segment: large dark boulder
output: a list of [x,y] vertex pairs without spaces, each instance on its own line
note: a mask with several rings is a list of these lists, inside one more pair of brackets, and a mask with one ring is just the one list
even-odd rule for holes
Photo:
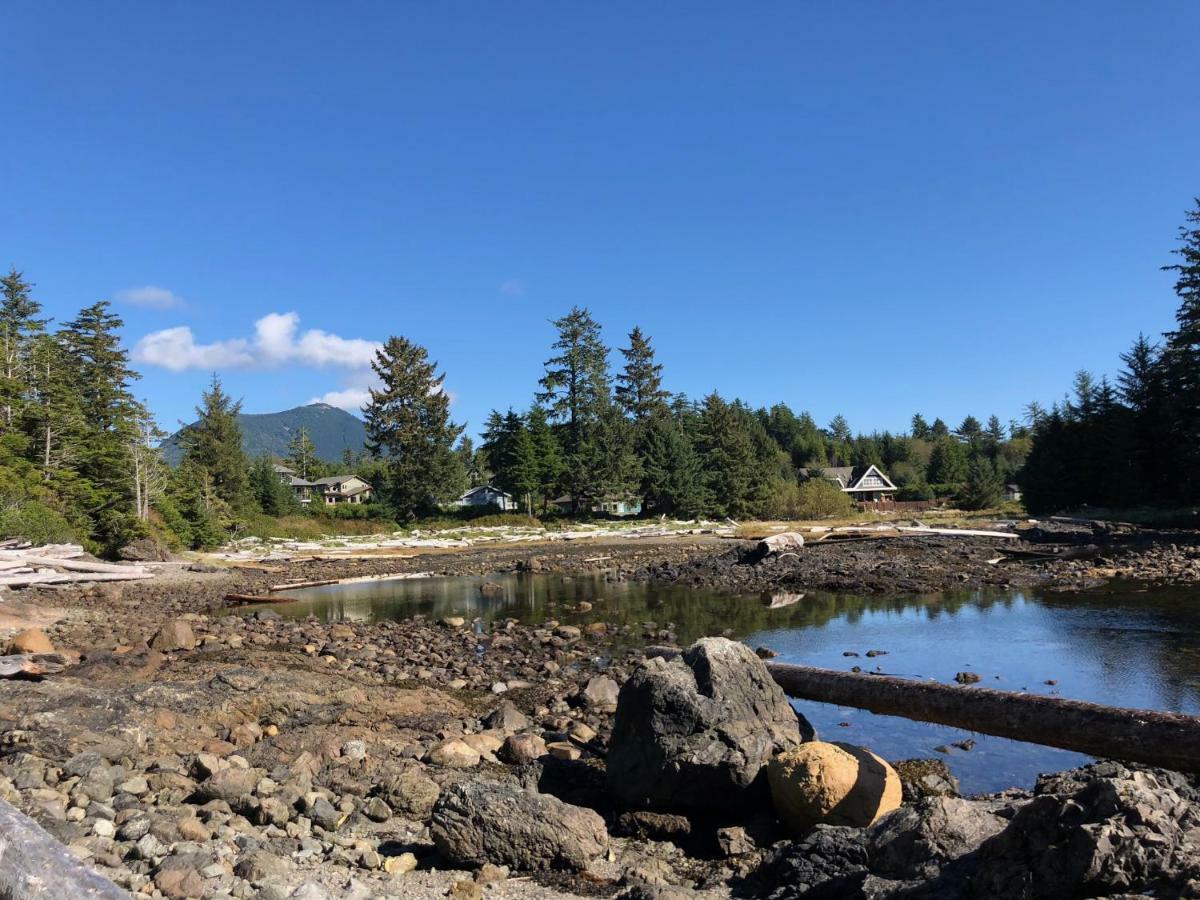
[[782,690],[772,679],[762,661],[745,645],[721,638],[705,638],[690,646],[677,660],[649,659],[626,681],[620,692],[607,761],[607,777],[610,790],[629,808],[737,814],[769,807],[770,801],[765,765],[777,753],[800,745],[815,735],[810,725],[793,710]]
[[513,784],[487,781],[457,783],[444,790],[433,810],[431,833],[439,853],[451,864],[472,867],[490,863],[525,870],[562,869],[581,870],[608,849],[608,837],[603,819],[592,810],[567,804],[550,795],[528,792]]

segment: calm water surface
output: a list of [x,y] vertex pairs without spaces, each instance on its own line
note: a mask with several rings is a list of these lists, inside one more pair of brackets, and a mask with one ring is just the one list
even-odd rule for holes
[[[629,641],[642,641],[646,625],[672,631],[682,644],[701,636],[722,634],[776,650],[780,661],[844,670],[853,666],[951,683],[957,671],[977,671],[984,686],[1049,694],[1110,704],[1200,714],[1200,590],[1112,588],[1082,594],[967,592],[931,596],[882,598],[812,593],[783,607],[770,608],[770,596],[733,597],[687,588],[608,582],[602,577],[510,576],[392,580],[315,588],[297,592],[298,603],[270,607],[284,615],[360,621],[460,615],[485,621],[509,616],[530,624],[547,619],[576,623],[598,620],[632,625]],[[826,739],[866,744],[888,759],[942,755],[961,780],[965,792],[979,792],[1032,784],[1038,773],[1080,765],[1087,757],[1063,751],[821,703],[794,701]],[[946,755],[934,750],[968,738],[977,742],[969,753],[951,747]],[[482,581],[498,582],[503,592],[485,599],[479,592]],[[582,599],[595,605],[589,613],[573,609]],[[886,655],[866,658],[867,650],[886,650]]]

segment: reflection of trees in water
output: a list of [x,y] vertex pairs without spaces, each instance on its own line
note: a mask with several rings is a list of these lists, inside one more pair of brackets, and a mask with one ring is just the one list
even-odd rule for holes
[[[400,619],[419,614],[433,618],[454,615],[487,620],[511,617],[531,625],[550,619],[577,624],[599,621],[629,626],[629,642],[641,641],[645,622],[659,629],[670,628],[684,644],[704,635],[745,636],[756,632],[821,628],[838,619],[853,625],[874,614],[919,615],[936,627],[937,621],[958,616],[965,611],[1011,610],[1027,596],[999,590],[947,592],[928,596],[858,596],[813,592],[791,605],[769,609],[770,595],[736,596],[681,586],[606,581],[603,576],[497,575],[482,577],[444,577],[370,582],[305,590],[303,602],[275,609],[287,615],[315,615],[328,620]],[[1200,704],[1200,641],[1200,598],[1192,591],[1133,592],[1126,588],[1081,594],[1044,593],[1029,598],[1048,612],[1049,629],[1069,647],[1064,665],[1080,659],[1094,659],[1109,685],[1141,678],[1158,708],[1183,709]],[[487,581],[499,586],[494,594],[486,597],[479,588]],[[594,604],[589,612],[577,611],[581,600]]]
[[1077,594],[1048,592],[1036,594],[1037,603],[1054,613],[1055,627],[1073,653],[1093,658],[1106,677],[1121,682],[1137,676],[1144,684],[1156,709],[1195,711],[1200,704],[1200,596],[1194,589],[1180,587],[1144,589],[1119,585]]

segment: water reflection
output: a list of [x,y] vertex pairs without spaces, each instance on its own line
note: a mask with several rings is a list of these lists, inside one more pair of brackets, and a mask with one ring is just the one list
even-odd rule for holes
[[[622,639],[641,642],[648,631],[671,630],[682,643],[707,635],[722,634],[773,647],[781,661],[845,670],[853,666],[950,683],[959,671],[976,671],[985,686],[1045,693],[1111,704],[1200,714],[1200,592],[1189,589],[1144,591],[1124,586],[1074,595],[991,591],[955,592],[932,596],[865,597],[811,593],[801,597],[732,597],[690,588],[609,582],[602,577],[504,576],[389,580],[302,590],[300,602],[271,608],[290,616],[315,615],[326,620],[371,621],[415,616],[513,617],[530,624],[549,619],[580,624],[597,620],[631,626]],[[868,744],[888,758],[936,755],[934,749],[971,736],[957,730],[809,702],[796,703],[827,738]],[[1038,772],[1080,764],[1080,755],[976,734],[977,745],[970,753],[952,750],[947,758],[968,792],[1031,784]],[[866,658],[867,650],[884,650],[887,654]]]

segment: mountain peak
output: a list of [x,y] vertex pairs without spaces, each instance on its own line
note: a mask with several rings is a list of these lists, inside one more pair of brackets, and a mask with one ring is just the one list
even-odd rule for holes
[[[329,404],[318,402],[272,413],[239,414],[238,421],[243,437],[243,449],[252,459],[264,454],[278,458],[285,457],[290,439],[301,428],[306,428],[320,458],[330,462],[340,460],[345,450],[349,449],[357,453],[363,451],[366,440],[366,430],[363,421],[350,413]],[[192,425],[188,425],[166,439],[161,445],[164,457],[170,464],[177,465],[182,458],[181,434]]]

